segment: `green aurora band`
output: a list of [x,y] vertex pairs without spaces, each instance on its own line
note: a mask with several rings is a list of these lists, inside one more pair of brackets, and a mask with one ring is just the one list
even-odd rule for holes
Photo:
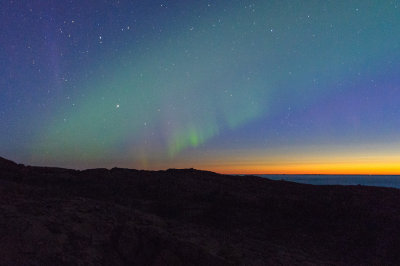
[[[284,3],[267,4],[261,2],[252,8],[244,8],[238,5],[222,10],[217,14],[205,14],[200,18],[186,18],[170,28],[156,41],[132,45],[132,49],[118,52],[116,57],[105,56],[101,64],[92,66],[95,71],[91,77],[82,77],[79,86],[86,95],[71,95],[66,104],[54,107],[54,115],[47,122],[45,135],[42,130],[33,147],[34,154],[41,154],[43,160],[49,161],[54,160],[99,162],[106,157],[123,158],[137,166],[146,167],[158,160],[173,160],[184,150],[201,146],[211,139],[227,131],[239,128],[251,121],[287,110],[288,106],[299,108],[311,103],[338,85],[337,77],[342,77],[342,84],[354,74],[348,67],[356,69],[384,56],[386,50],[397,46],[396,40],[390,41],[391,31],[382,31],[374,18],[376,14],[370,10],[385,12],[388,23],[400,23],[397,14],[388,10],[382,10],[378,1],[360,2],[360,10],[369,5],[377,7],[365,9],[369,13],[359,17],[354,17],[354,10],[345,10],[346,5],[336,3],[334,8],[327,6],[333,4],[311,1],[307,4],[301,1],[293,2],[290,8],[276,8]],[[365,25],[365,32],[354,32],[360,23]],[[359,50],[358,42],[363,42],[363,51]],[[385,47],[380,46],[382,38],[386,40]],[[273,10],[287,10],[281,14]]]

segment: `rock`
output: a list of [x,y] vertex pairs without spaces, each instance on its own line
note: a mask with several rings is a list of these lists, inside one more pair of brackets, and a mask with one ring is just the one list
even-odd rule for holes
[[22,166],[0,158],[0,265],[216,265],[358,265],[363,264],[400,265],[400,210],[400,190],[396,189],[361,186],[316,186],[277,181],[251,176],[231,176],[190,169],[170,169],[166,171],[142,171],[116,168],[79,171],[59,168]]

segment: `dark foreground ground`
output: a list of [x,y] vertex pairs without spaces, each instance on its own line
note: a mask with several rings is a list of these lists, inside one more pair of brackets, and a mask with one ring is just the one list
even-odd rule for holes
[[0,265],[232,265],[366,265],[400,265],[400,190],[384,188],[355,186],[314,186],[271,180],[250,176],[229,176],[194,170],[172,170],[153,172],[122,169],[99,169],[80,171],[63,169],[22,166],[0,158]]

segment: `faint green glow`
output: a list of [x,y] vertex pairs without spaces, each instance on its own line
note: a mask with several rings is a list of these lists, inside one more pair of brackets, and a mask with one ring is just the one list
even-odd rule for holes
[[195,148],[204,143],[210,138],[218,134],[218,129],[217,124],[207,128],[203,127],[199,129],[193,125],[189,125],[186,129],[182,130],[176,131],[175,135],[173,135],[169,141],[168,149],[168,153],[170,157],[174,157],[178,153],[184,149],[190,147]]
[[[62,99],[46,129],[45,133],[41,132],[33,149],[35,154],[43,154],[49,159],[55,157],[67,159],[97,160],[105,157],[130,158],[151,164],[155,155],[173,158],[186,149],[199,147],[211,139],[229,130],[236,129],[257,118],[287,110],[288,106],[304,106],[336,86],[337,76],[344,80],[353,74],[349,69],[368,64],[360,54],[367,52],[373,55],[369,60],[382,56],[385,51],[379,44],[379,40],[386,37],[386,32],[379,33],[373,19],[375,8],[369,8],[368,13],[359,18],[352,15],[353,10],[348,10],[340,5],[331,12],[324,13],[326,3],[305,4],[301,0],[280,9],[281,1],[271,4],[261,1],[253,8],[244,8],[240,3],[226,11],[222,10],[191,21],[191,31],[184,24],[171,26],[169,33],[161,36],[161,41],[146,41],[138,46],[132,41],[132,52],[128,49],[121,51],[117,59],[110,55],[105,55],[101,69],[78,86],[85,95],[76,95],[69,101]],[[360,23],[366,24],[365,31],[356,35],[355,31]],[[390,48],[398,41],[390,38],[385,44]],[[357,44],[357,40],[363,40],[363,50]],[[282,14],[273,10],[285,10]],[[352,18],[352,24],[347,23]]]

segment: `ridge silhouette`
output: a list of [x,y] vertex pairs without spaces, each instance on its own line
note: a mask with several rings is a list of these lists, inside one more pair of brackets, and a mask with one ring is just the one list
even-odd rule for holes
[[399,265],[400,261],[400,189],[354,186],[318,186],[271,180],[253,176],[233,176],[192,169],[170,169],[163,171],[147,171],[118,168],[78,170],[58,168],[25,166],[0,157],[0,256],[2,265],[68,265],[72,264],[155,265],[325,265],[355,265],[366,264]]

